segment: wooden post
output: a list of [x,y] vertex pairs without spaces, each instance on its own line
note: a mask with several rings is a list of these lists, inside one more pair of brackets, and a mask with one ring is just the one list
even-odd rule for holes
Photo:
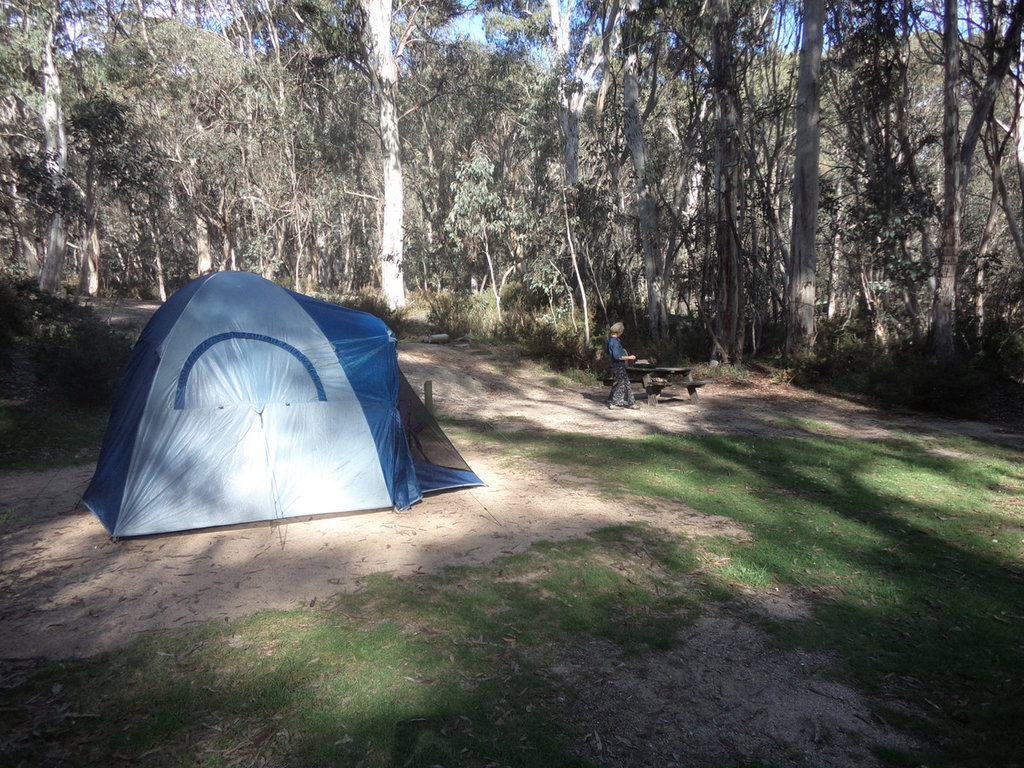
[[424,380],[424,403],[428,411],[431,415],[436,417],[433,406],[432,399],[432,380]]

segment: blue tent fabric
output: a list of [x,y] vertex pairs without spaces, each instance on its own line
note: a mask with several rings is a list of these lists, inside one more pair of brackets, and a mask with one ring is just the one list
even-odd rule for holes
[[114,401],[97,468],[83,500],[115,538],[274,519],[392,507],[405,510],[429,492],[484,484],[461,460],[440,466],[418,452],[413,457],[399,402],[400,390],[407,406],[393,333],[377,317],[287,290],[252,273],[218,272],[195,279],[169,298],[143,330],[124,371]]

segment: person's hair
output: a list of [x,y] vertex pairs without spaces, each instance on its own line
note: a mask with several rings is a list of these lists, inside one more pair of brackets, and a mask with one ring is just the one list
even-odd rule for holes
[[624,324],[621,322],[615,322],[611,327],[611,333],[616,334],[624,332]]

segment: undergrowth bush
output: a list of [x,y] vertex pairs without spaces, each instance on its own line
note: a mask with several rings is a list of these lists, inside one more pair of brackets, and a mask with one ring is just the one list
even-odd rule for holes
[[13,285],[7,281],[1,281],[0,286],[0,364],[5,363],[9,356],[10,350],[16,337],[21,334],[23,327],[19,304],[17,300],[17,293]]
[[643,341],[644,356],[652,359],[660,364],[669,366],[693,364],[699,362],[707,362],[709,355],[709,345],[708,334],[702,323],[693,320],[672,325],[668,335],[664,339]]
[[114,331],[96,317],[85,317],[64,325],[47,325],[37,338],[36,355],[40,378],[48,382],[58,396],[72,403],[80,405],[104,405],[111,399],[131,350],[131,339],[128,335]]
[[984,408],[987,395],[1002,386],[1005,378],[997,369],[982,358],[960,358],[948,363],[937,363],[926,349],[911,343],[886,348],[872,341],[825,326],[819,334],[814,351],[809,355],[791,360],[792,382],[797,385],[846,395],[865,396],[884,404],[959,417],[978,417]]
[[16,343],[28,351],[36,369],[23,375],[32,375],[56,396],[71,403],[86,405],[106,404],[110,400],[135,338],[110,328],[96,317],[93,311],[70,300],[40,292],[33,281],[27,280],[0,282],[0,325],[4,326],[0,333],[9,350]]
[[465,336],[478,339],[489,338],[493,331],[493,322],[492,318],[494,314],[493,299],[487,294],[449,293],[431,293],[424,296],[429,308],[427,323],[432,333],[445,333],[454,338]]
[[994,361],[1007,378],[1018,383],[1024,383],[1024,329],[1010,327],[1005,321],[1001,322],[997,321],[989,324],[982,343],[982,348],[986,357]]
[[409,330],[411,326],[408,307],[391,308],[385,298],[376,292],[363,290],[357,293],[344,296],[333,294],[328,294],[321,297],[325,300],[351,309],[368,313],[383,321],[398,338],[402,338]]
[[593,346],[587,347],[581,327],[573,327],[569,321],[554,325],[548,320],[523,311],[503,312],[502,321],[497,330],[499,336],[503,339],[517,344],[529,356],[546,360],[555,371],[575,369],[589,370],[594,366],[596,354]]

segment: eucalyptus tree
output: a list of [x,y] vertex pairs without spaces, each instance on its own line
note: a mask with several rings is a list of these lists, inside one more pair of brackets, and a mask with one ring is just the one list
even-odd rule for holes
[[854,223],[836,230],[855,297],[852,301],[878,343],[889,343],[895,336],[918,341],[924,339],[920,302],[927,296],[933,234],[937,211],[936,192],[939,184],[932,149],[940,143],[941,109],[935,98],[942,86],[927,61],[931,35],[917,20],[918,10],[911,2],[896,0],[871,6],[834,3],[826,25],[832,49],[825,65],[828,107],[834,119],[825,122],[825,163],[830,169],[832,188],[846,192],[835,199],[835,215]]
[[[44,24],[46,29],[41,70],[43,83],[43,105],[41,120],[43,127],[45,164],[52,192],[56,198],[64,185],[67,167],[67,145],[61,89],[61,79],[55,58],[56,39],[62,28],[63,22],[59,17],[59,5],[46,15]],[[45,252],[39,279],[39,287],[43,292],[55,293],[60,289],[67,244],[66,223],[62,211],[58,208],[51,216]]]
[[[146,35],[136,34],[110,52],[108,77],[146,122],[146,131],[167,157],[166,179],[181,206],[179,226],[187,226],[194,234],[197,272],[239,267],[238,253],[244,246],[245,197],[249,194],[245,172],[256,153],[252,134],[265,123],[251,111],[252,65],[225,36],[171,18],[148,22]],[[205,264],[202,258],[208,238],[220,243],[220,256]]]
[[550,56],[557,83],[559,102],[559,120],[563,144],[563,158],[565,185],[572,187],[579,181],[578,161],[581,116],[587,101],[593,94],[596,81],[601,78],[610,52],[615,48],[625,10],[618,0],[607,3],[596,3],[583,0],[548,0],[550,30],[549,35]]
[[804,0],[803,5],[799,74],[796,103],[796,132],[793,189],[793,223],[786,295],[788,308],[786,354],[808,351],[813,342],[815,327],[816,284],[820,146],[820,67],[823,43],[824,0]]
[[791,261],[792,224],[799,204],[793,196],[795,99],[798,63],[795,52],[799,46],[798,10],[785,3],[765,2],[748,6],[740,50],[739,69],[743,85],[741,102],[745,120],[741,139],[745,160],[744,167],[746,198],[742,203],[746,268],[745,292],[748,296],[745,313],[751,350],[756,353],[763,339],[770,338],[772,330],[785,328],[786,288]]
[[[638,0],[630,0],[623,25],[622,44],[623,72],[623,117],[625,141],[631,159],[636,188],[635,195],[640,243],[647,289],[648,329],[653,338],[660,338],[668,332],[668,314],[665,302],[665,260],[661,248],[655,183],[648,165],[648,149],[643,130],[640,101],[639,68],[640,50],[644,27],[655,21],[646,13],[642,14]],[[656,91],[656,78],[651,74],[648,85],[652,94]]]
[[1009,7],[985,3],[983,38],[989,64],[968,124],[961,138],[959,130],[959,90],[961,83],[959,35],[960,23],[958,0],[945,0],[943,7],[944,116],[943,125],[943,159],[944,169],[942,231],[938,262],[938,278],[933,307],[933,350],[938,361],[948,362],[955,356],[954,321],[959,270],[962,216],[974,153],[985,125],[991,116],[1000,87],[1013,62],[1019,58],[1024,9],[1020,0]]
[[[551,222],[559,185],[548,173],[558,155],[549,80],[535,59],[468,41],[439,43],[435,46],[420,45],[403,95],[405,156],[409,158],[408,189],[418,205],[408,207],[410,247],[406,257],[418,266],[425,288],[488,286],[493,290],[509,279],[532,284],[538,263],[551,260],[552,243],[562,243],[565,228],[552,228]],[[493,262],[501,265],[493,282],[487,272],[480,273],[481,226],[485,227]],[[491,194],[501,202],[490,206],[477,199]],[[478,213],[486,210],[494,219],[482,225]]]
[[717,266],[715,326],[713,336],[716,348],[725,363],[738,362],[743,356],[744,333],[743,320],[744,306],[743,277],[744,263],[741,236],[740,208],[743,185],[743,167],[738,138],[741,134],[742,128],[737,42],[738,18],[732,9],[730,0],[713,0],[710,4],[711,40],[711,86],[715,104],[715,235]]
[[392,29],[392,0],[359,0],[363,12],[368,64],[367,71],[377,99],[380,141],[382,154],[382,198],[380,272],[382,290],[389,305],[392,309],[406,304],[404,279],[402,271],[403,246],[402,233],[404,209],[404,194],[397,106],[398,72],[397,58],[401,56],[405,37],[400,39],[393,50]]
[[[139,250],[139,243],[128,241],[118,233],[129,220],[143,218],[147,224],[145,238],[154,250],[154,260],[158,262],[164,236],[156,236],[156,232],[168,233],[174,226],[165,219],[168,197],[162,178],[166,158],[160,150],[154,148],[142,130],[130,105],[112,97],[108,90],[82,96],[71,107],[68,124],[70,143],[78,160],[77,182],[82,200],[78,294],[94,296],[100,292],[102,272],[105,266],[109,284],[123,284],[130,270],[102,264],[101,256],[105,250],[110,256]],[[154,265],[154,275],[159,295],[166,299],[162,265]],[[125,262],[111,259],[119,267]]]
[[0,262],[37,279],[40,265],[37,217],[44,215],[43,191],[48,188],[38,148],[40,144],[37,118],[40,87],[38,75],[43,32],[32,3],[4,2],[0,7],[3,13],[3,23],[0,27],[0,141],[4,150],[0,153],[0,178],[2,182],[0,211],[4,219],[3,254],[11,256],[10,263]]

